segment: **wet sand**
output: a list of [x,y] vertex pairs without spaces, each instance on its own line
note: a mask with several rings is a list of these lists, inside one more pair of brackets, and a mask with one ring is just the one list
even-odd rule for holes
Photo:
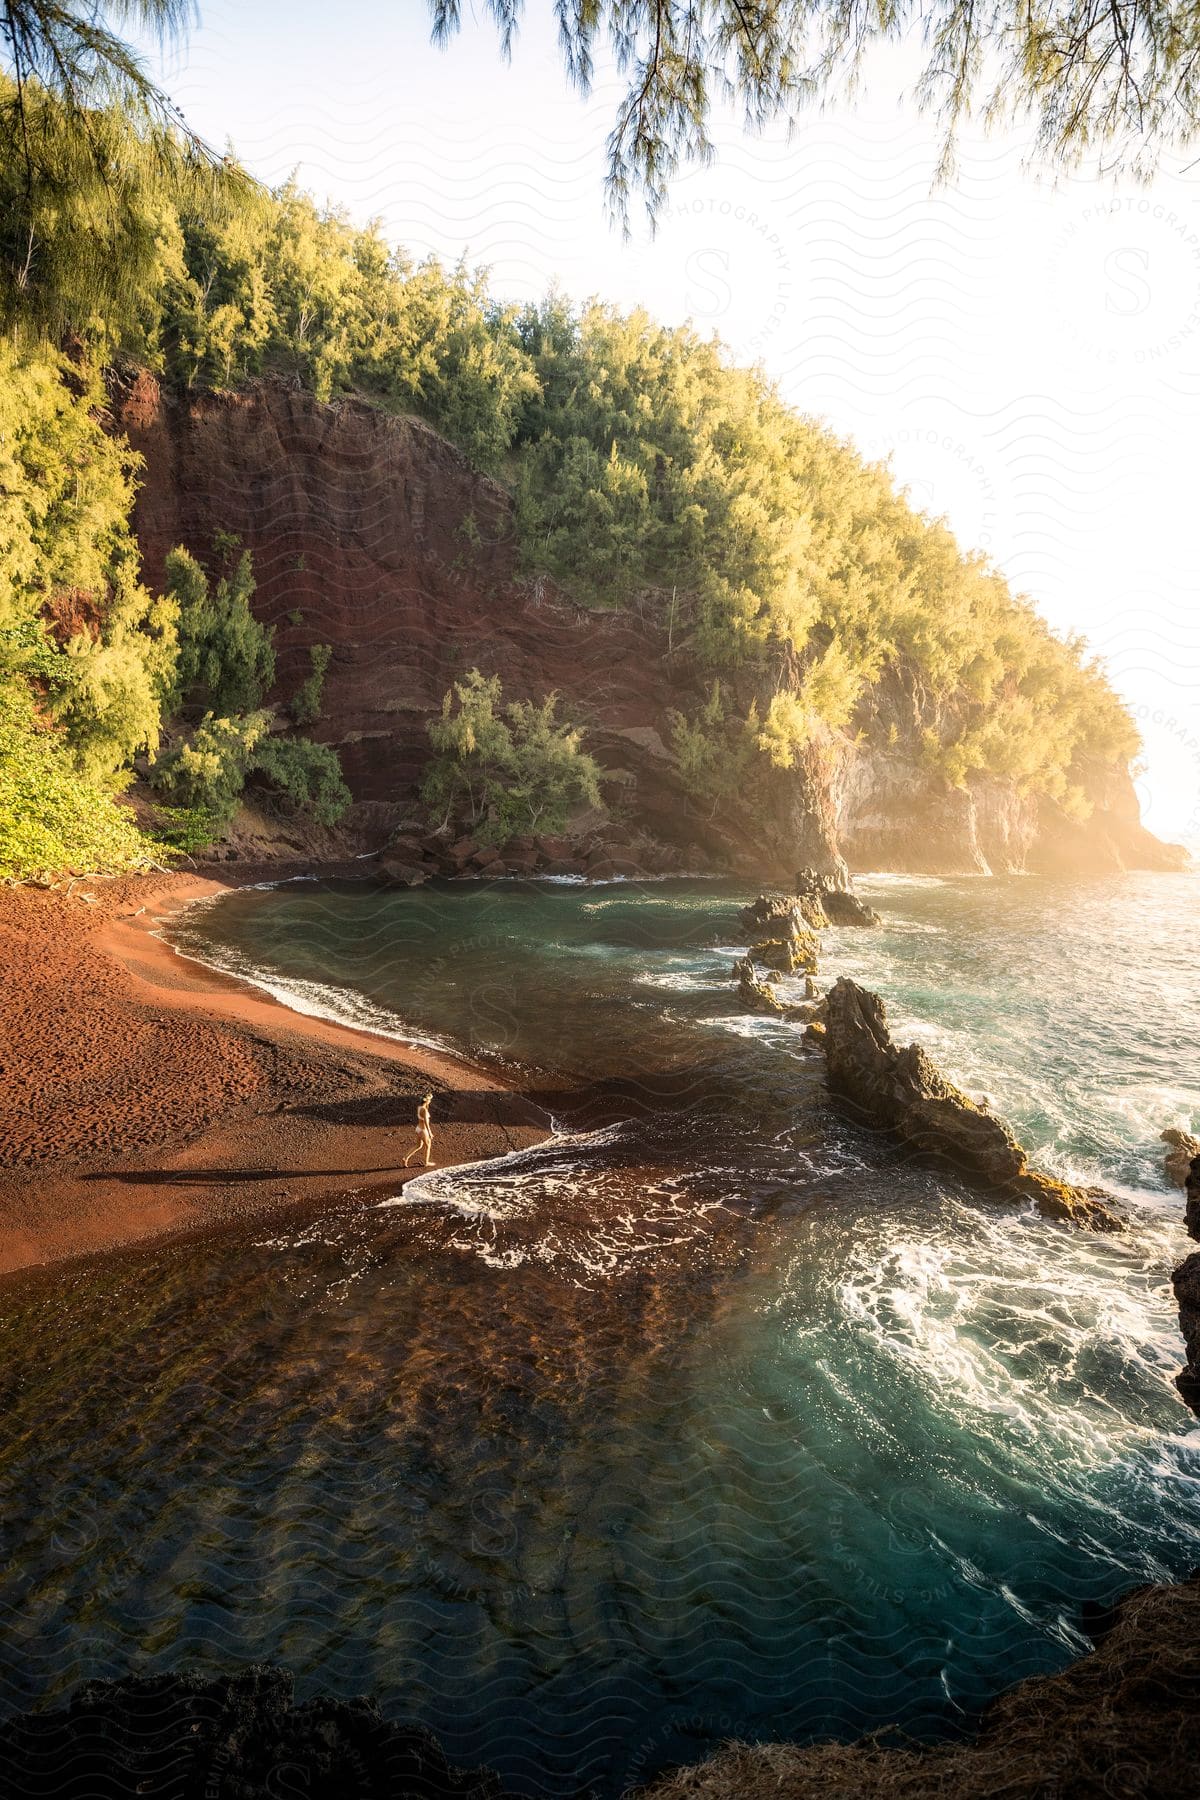
[[330,1198],[396,1192],[419,1168],[403,1169],[420,1095],[434,1090],[435,1161],[441,1168],[485,1159],[545,1138],[548,1116],[493,1074],[462,1059],[293,1012],[259,990],[179,956],[157,933],[182,906],[265,873],[241,870],[235,879],[180,874],[75,883],[69,893],[0,888],[0,1273]]

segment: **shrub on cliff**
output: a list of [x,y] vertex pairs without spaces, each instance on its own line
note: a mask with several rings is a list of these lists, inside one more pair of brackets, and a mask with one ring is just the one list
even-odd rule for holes
[[582,748],[581,730],[557,719],[557,695],[551,694],[540,702],[516,702],[501,706],[501,681],[473,669],[445,695],[441,714],[427,727],[435,755],[428,768],[421,793],[428,807],[444,819],[456,818],[470,827],[483,842],[500,843],[521,831],[560,832],[576,808],[600,805],[600,768]]
[[287,707],[294,723],[301,725],[313,724],[321,715],[321,704],[325,679],[332,653],[330,644],[312,644],[309,650],[310,672],[297,690]]
[[[207,819],[215,836],[231,821],[248,780],[259,775],[284,799],[328,825],[337,821],[351,801],[335,750],[307,739],[277,736],[275,709],[261,704],[276,672],[272,633],[255,619],[249,605],[255,587],[252,560],[235,539],[220,533],[212,551],[220,573],[214,584],[197,559],[182,547],[171,551],[166,562],[167,589],[178,611],[179,652],[169,704],[182,722],[193,721],[192,729],[163,754],[151,771],[152,784],[171,803],[189,813],[188,835],[193,838]],[[318,644],[312,650],[312,673],[292,701],[293,718],[315,719],[330,647]]]

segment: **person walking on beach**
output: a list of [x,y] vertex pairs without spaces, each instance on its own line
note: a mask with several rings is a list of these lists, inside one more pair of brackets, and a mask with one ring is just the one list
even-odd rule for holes
[[433,1096],[431,1092],[425,1095],[418,1107],[416,1128],[418,1135],[418,1141],[405,1157],[403,1166],[407,1167],[412,1157],[420,1150],[424,1149],[424,1166],[429,1167],[432,1162],[431,1154],[433,1141],[430,1111]]

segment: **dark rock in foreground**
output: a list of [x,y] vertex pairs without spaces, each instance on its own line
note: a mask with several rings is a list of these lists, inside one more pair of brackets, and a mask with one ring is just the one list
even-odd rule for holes
[[946,1080],[923,1050],[915,1044],[898,1050],[888,1031],[883,1000],[843,976],[829,992],[825,1043],[830,1087],[849,1101],[863,1118],[893,1131],[920,1152],[949,1164],[966,1181],[1013,1198],[1032,1199],[1043,1214],[1102,1230],[1122,1230],[1122,1224],[1099,1190],[1077,1188],[1029,1169],[1025,1151],[1007,1125]]
[[[1174,1269],[1172,1277],[1174,1291],[1179,1310],[1179,1319],[1186,1346],[1186,1365],[1177,1378],[1177,1386],[1188,1405],[1200,1416],[1200,1253],[1193,1253]],[[1200,1241],[1200,1154],[1191,1160],[1187,1173],[1185,1223],[1189,1236]]]
[[0,1770],[6,1795],[150,1796],[152,1800],[262,1800],[266,1796],[292,1794],[348,1800],[496,1800],[503,1790],[491,1772],[456,1770],[449,1765],[434,1738],[423,1730],[385,1722],[374,1700],[317,1698],[295,1708],[290,1671],[256,1664],[234,1675],[211,1680],[192,1673],[91,1682],[75,1690],[66,1709],[18,1716],[0,1725]]
[[987,1706],[976,1742],[926,1748],[878,1743],[749,1746],[732,1744],[708,1762],[674,1774],[642,1791],[642,1800],[835,1800],[1194,1800],[1200,1755],[1200,1579],[1193,1577],[1181,1584],[1135,1588],[1106,1615],[1083,1620],[1098,1648],[1056,1674],[1024,1680]]
[[1179,1312],[1179,1320],[1186,1347],[1186,1364],[1175,1380],[1180,1392],[1193,1411],[1200,1415],[1200,1252],[1194,1252],[1173,1270],[1172,1281]]

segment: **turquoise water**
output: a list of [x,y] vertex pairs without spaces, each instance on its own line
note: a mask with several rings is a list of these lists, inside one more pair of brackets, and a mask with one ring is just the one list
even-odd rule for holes
[[8,1540],[0,1576],[0,1697],[8,1707],[57,1694],[84,1675],[270,1657],[297,1669],[302,1691],[375,1692],[390,1713],[430,1724],[459,1761],[493,1763],[516,1792],[613,1794],[727,1738],[847,1736],[892,1723],[930,1737],[964,1730],[991,1693],[1087,1648],[1085,1604],[1200,1563],[1200,1434],[1171,1384],[1181,1357],[1168,1271],[1184,1250],[1180,1200],[1161,1183],[1158,1131],[1200,1121],[1190,949],[1200,918],[1200,882],[1165,875],[1096,883],[880,880],[862,885],[887,918],[883,931],[825,933],[822,976],[848,971],[883,992],[900,1035],[918,1034],[948,1070],[1010,1115],[1045,1167],[1107,1182],[1134,1220],[1122,1239],[1095,1238],[965,1193],[839,1117],[793,1027],[740,1015],[728,976],[740,890],[717,883],[470,885],[409,893],[311,883],[229,896],[187,916],[181,945],[315,1007],[382,1029],[464,1045],[520,1071],[560,1126],[549,1145],[473,1171],[432,1172],[405,1190],[202,1240],[95,1260],[0,1286],[6,1422],[0,1489]]

